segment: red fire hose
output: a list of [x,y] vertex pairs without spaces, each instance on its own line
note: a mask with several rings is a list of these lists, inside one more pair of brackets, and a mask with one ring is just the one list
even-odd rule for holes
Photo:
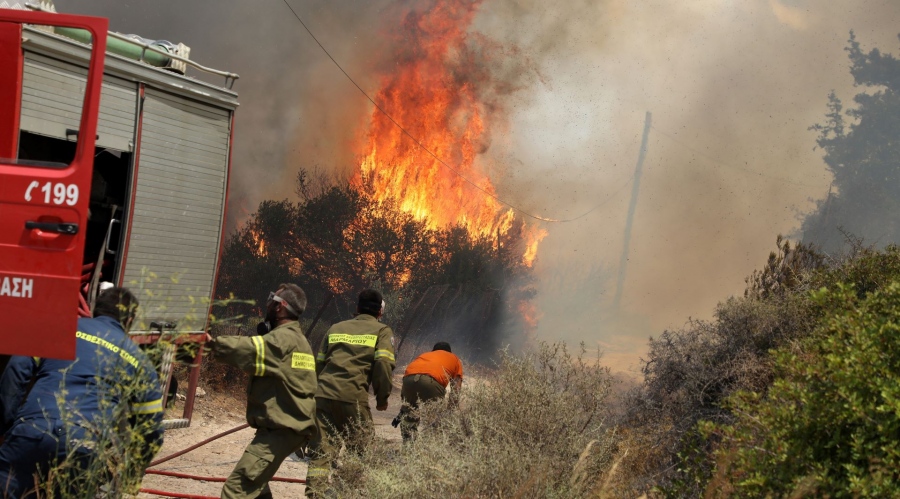
[[203,499],[219,499],[219,496],[210,496],[179,493],[164,491],[153,489],[149,489],[141,488],[139,492],[150,494],[152,494],[169,498]]
[[[151,462],[149,468],[183,455],[208,443],[232,433],[242,430],[250,426],[246,423],[208,438],[187,448]],[[204,481],[213,482],[225,482],[226,478],[193,475],[163,470],[146,469],[146,474],[151,474]],[[152,489],[141,488],[140,492],[173,498],[198,499],[218,499],[217,497],[211,496],[197,495],[163,491]],[[305,484],[307,480],[281,477],[273,477],[270,481]]]
[[[227,479],[223,477],[214,477],[193,475],[169,471],[148,469],[145,473],[172,477],[190,479],[202,481],[217,482],[225,482]],[[295,478],[279,477],[274,477],[269,480],[272,481],[305,484],[307,480]]]
[[185,449],[156,460],[151,462],[148,467],[152,467],[180,456],[198,448],[208,443],[232,433],[242,430],[250,426],[246,423],[245,423],[243,424],[231,429],[204,440]]

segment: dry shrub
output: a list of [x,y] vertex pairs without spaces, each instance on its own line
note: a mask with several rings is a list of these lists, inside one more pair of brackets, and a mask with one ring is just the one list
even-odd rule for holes
[[805,303],[793,294],[778,298],[733,298],[719,305],[713,321],[691,320],[683,329],[666,331],[656,339],[651,339],[649,352],[643,368],[644,385],[627,396],[627,412],[622,424],[641,451],[630,456],[624,466],[635,474],[625,489],[646,492],[655,487],[660,487],[672,496],[699,496],[713,466],[709,442],[695,432],[696,423],[701,420],[727,422],[732,415],[721,406],[722,401],[737,390],[765,391],[773,377],[769,350],[810,331],[815,323]]
[[385,497],[408,498],[433,497],[587,497],[600,495],[614,464],[615,432],[607,423],[607,401],[612,381],[608,369],[599,365],[599,358],[587,361],[583,346],[579,355],[571,355],[562,344],[542,344],[536,352],[520,356],[504,353],[493,377],[482,382],[468,382],[461,393],[461,405],[450,412],[442,401],[422,407],[419,435],[415,441],[402,445],[376,441],[360,455],[345,453],[333,484],[339,497]]
[[623,445],[632,450],[620,467],[616,488],[623,495],[645,492],[675,497],[702,497],[715,470],[716,463],[712,453],[718,445],[717,437],[702,435],[697,426],[701,420],[727,426],[734,421],[734,413],[724,406],[725,399],[742,390],[765,396],[775,379],[773,351],[801,341],[812,333],[827,311],[810,300],[810,291],[843,283],[851,284],[860,299],[900,276],[900,248],[891,245],[880,251],[854,243],[851,254],[827,258],[802,245],[791,246],[779,237],[778,251],[772,253],[765,267],[748,278],[748,287],[743,297],[731,298],[719,304],[712,321],[690,321],[681,329],[665,331],[651,343],[643,368],[644,384],[626,396],[626,413],[618,423]]

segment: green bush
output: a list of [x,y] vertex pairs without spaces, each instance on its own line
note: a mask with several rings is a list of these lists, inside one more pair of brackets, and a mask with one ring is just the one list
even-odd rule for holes
[[878,251],[855,242],[851,253],[841,258],[826,258],[802,245],[789,246],[787,241],[779,238],[766,266],[748,277],[745,296],[731,298],[718,304],[713,321],[690,320],[682,329],[666,331],[651,341],[643,369],[643,385],[626,396],[626,415],[619,423],[619,431],[643,450],[630,453],[623,463],[626,474],[621,479],[621,491],[648,492],[654,489],[669,497],[701,497],[716,469],[717,434],[697,433],[699,421],[725,426],[733,423],[737,415],[724,401],[738,392],[756,393],[763,398],[778,375],[772,351],[790,346],[797,352],[797,362],[805,361],[805,341],[833,310],[812,295],[811,290],[845,284],[859,300],[900,278],[900,248],[892,245]]
[[765,390],[773,378],[769,350],[809,333],[816,324],[808,302],[793,293],[759,298],[755,296],[732,298],[718,305],[713,321],[692,320],[680,329],[666,331],[652,340],[643,368],[643,385],[625,398],[626,413],[620,425],[644,447],[653,447],[652,452],[631,453],[624,464],[635,471],[632,482],[625,488],[645,493],[656,486],[668,497],[695,497],[701,495],[715,465],[710,455],[713,443],[696,434],[696,425],[701,420],[729,423],[733,414],[721,405],[727,397],[740,390]]
[[844,258],[820,269],[809,277],[806,289],[813,290],[832,286],[837,283],[852,284],[856,292],[858,298],[862,298],[891,282],[900,278],[900,246],[890,245],[881,250],[876,250],[870,247],[865,247],[856,242],[851,253]]
[[721,493],[746,497],[828,495],[834,497],[900,497],[900,378],[900,282],[895,281],[861,299],[854,286],[840,285],[813,293],[813,301],[826,313],[821,325],[812,335],[792,346],[778,350],[774,355],[777,378],[766,394],[742,392],[728,399],[736,418],[734,425],[705,425],[708,432],[720,434],[724,445],[717,453],[721,463],[720,476],[711,486]]

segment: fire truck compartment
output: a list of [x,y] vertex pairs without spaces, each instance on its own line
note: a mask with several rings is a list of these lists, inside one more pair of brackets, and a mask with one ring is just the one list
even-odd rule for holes
[[[218,264],[228,180],[232,125],[237,96],[232,90],[107,52],[102,88],[85,263],[103,261],[102,279],[133,289],[141,299],[147,333],[151,322],[178,322],[178,333],[204,332]],[[78,41],[34,28],[26,28],[23,33],[24,63],[20,127],[19,158],[67,164],[73,156],[85,86],[89,47]]]

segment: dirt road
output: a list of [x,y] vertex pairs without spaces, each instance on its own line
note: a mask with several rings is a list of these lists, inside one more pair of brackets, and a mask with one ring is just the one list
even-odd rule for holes
[[[186,448],[205,439],[245,423],[244,414],[244,402],[236,398],[215,395],[197,398],[191,427],[166,431],[164,445],[157,458],[163,457]],[[202,476],[227,477],[241,456],[245,447],[253,437],[254,429],[248,428],[221,438],[188,453],[154,467],[155,469]],[[203,496],[218,497],[222,487],[221,483],[178,478],[147,474],[142,483],[142,488]],[[395,379],[395,388],[389,401],[389,409],[384,412],[374,411],[375,401],[370,395],[370,405],[373,409],[373,416],[377,435],[388,440],[401,440],[400,432],[389,424],[400,408],[399,386]],[[276,476],[283,477],[305,479],[308,465],[304,462],[288,458],[282,465]],[[304,497],[304,485],[295,483],[271,482],[270,486],[275,497]],[[146,499],[172,496],[140,493],[137,498]],[[180,403],[176,410],[180,413]]]

